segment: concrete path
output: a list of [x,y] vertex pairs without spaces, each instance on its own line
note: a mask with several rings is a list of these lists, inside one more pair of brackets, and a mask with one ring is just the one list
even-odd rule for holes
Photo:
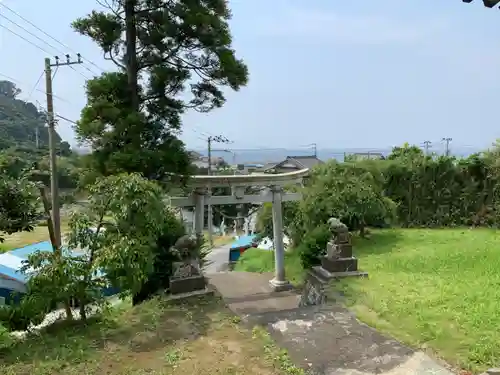
[[422,352],[416,352],[396,341],[382,335],[370,327],[358,321],[353,314],[338,304],[298,308],[299,294],[293,291],[289,292],[273,293],[268,284],[273,275],[238,272],[224,272],[207,276],[210,282],[220,293],[231,310],[241,316],[243,320],[252,326],[257,324],[265,326],[279,346],[286,349],[294,363],[307,370],[309,374],[320,375],[372,375],[376,374],[395,375],[453,375],[450,371]]
[[228,244],[218,247],[214,247],[207,256],[207,263],[204,268],[204,274],[208,275],[213,274],[219,272],[228,270],[229,260],[229,250],[232,244]]

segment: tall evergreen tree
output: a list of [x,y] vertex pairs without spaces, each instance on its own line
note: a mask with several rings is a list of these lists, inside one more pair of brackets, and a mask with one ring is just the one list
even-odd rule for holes
[[248,69],[244,62],[236,57],[228,24],[231,14],[226,0],[109,0],[102,11],[95,10],[85,17],[73,22],[74,29],[94,40],[104,52],[104,57],[116,63],[117,71],[103,74],[87,82],[87,103],[76,129],[79,140],[91,145],[94,151],[92,158],[93,168],[104,175],[126,172],[140,172],[147,178],[165,181],[173,173],[188,174],[190,163],[184,145],[178,138],[181,128],[181,116],[188,109],[204,112],[220,107],[226,102],[222,89],[227,86],[236,91],[248,81]]

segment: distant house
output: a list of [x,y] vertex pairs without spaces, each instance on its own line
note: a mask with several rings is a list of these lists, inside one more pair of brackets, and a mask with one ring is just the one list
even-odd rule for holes
[[266,173],[283,173],[295,171],[305,169],[310,169],[319,164],[322,164],[323,162],[315,156],[287,156],[287,158],[281,162],[267,167],[265,170]]
[[195,151],[188,151],[188,154],[191,160],[194,161],[201,159],[203,156],[203,155]]
[[[196,166],[197,168],[202,169],[208,169],[209,165],[209,158],[206,156],[204,156],[198,152],[194,151],[190,150],[192,151],[188,151],[189,156],[192,164]],[[210,165],[214,168],[216,168],[221,165],[224,164],[225,160],[221,157],[217,156],[212,156],[210,159]]]
[[237,164],[236,168],[238,174],[251,174],[255,172],[260,172],[264,170],[264,164],[260,163],[240,163],[242,164]]

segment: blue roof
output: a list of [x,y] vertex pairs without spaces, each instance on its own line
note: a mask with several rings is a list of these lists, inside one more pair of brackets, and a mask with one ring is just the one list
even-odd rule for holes
[[19,271],[19,267],[15,267],[12,265],[16,263],[20,264],[23,260],[27,260],[29,255],[33,254],[37,251],[52,251],[52,246],[50,241],[45,241],[33,244],[20,248],[16,249],[0,254],[0,274],[12,279],[16,280],[20,282],[26,282],[28,275],[23,274]]
[[[14,264],[18,265],[24,260],[28,259],[29,255],[34,254],[36,251],[49,252],[54,250],[50,241],[43,241],[20,248],[14,249],[10,251],[0,254],[0,274],[23,283],[28,280],[29,276],[19,271],[19,266],[13,268]],[[76,256],[81,255],[81,253],[72,250],[71,255]],[[98,271],[96,276],[100,276],[104,275],[103,271]]]
[[9,251],[10,254],[17,256],[21,258],[27,259],[29,255],[33,254],[37,251],[48,251],[46,252],[52,251],[52,246],[50,241],[43,241],[20,248],[19,248]]
[[230,248],[232,249],[245,248],[251,247],[257,237],[256,235],[250,235],[248,236],[243,236],[239,237],[239,239],[232,243]]
[[17,270],[11,268],[0,264],[0,275],[3,275],[11,279],[21,282],[25,282],[27,279],[26,275]]

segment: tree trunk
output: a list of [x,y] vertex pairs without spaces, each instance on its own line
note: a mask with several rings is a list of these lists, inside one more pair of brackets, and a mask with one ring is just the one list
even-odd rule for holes
[[80,304],[79,308],[80,312],[80,318],[82,322],[86,322],[87,319],[86,312],[85,308],[86,306],[83,300],[80,300]]
[[66,319],[69,320],[73,320],[73,315],[70,302],[71,301],[67,300],[64,303],[64,304],[66,315]]
[[139,112],[138,80],[138,71],[137,52],[136,48],[137,40],[136,9],[137,0],[125,0],[124,6],[126,34],[126,58],[125,60],[128,80],[128,84],[130,92],[130,98],[133,110]]
[[365,238],[366,236],[365,228],[365,224],[364,223],[360,223],[359,228],[359,233],[361,238]]

